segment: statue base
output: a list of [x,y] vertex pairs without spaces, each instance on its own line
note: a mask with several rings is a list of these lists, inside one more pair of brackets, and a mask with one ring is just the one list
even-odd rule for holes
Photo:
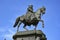
[[21,31],[16,33],[13,37],[14,40],[47,40],[46,35],[40,30],[32,30],[28,31]]

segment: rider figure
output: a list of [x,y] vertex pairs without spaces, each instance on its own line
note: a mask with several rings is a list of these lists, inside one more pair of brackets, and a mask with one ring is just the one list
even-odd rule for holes
[[28,6],[27,11],[33,13],[33,5],[29,5],[29,8]]
[[29,5],[28,9],[27,7],[26,19],[31,21],[32,19],[31,20],[31,16],[33,13],[33,5]]

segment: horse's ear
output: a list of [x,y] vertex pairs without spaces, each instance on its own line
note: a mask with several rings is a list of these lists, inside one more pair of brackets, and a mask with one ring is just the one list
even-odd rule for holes
[[43,6],[42,8],[45,10],[47,9]]

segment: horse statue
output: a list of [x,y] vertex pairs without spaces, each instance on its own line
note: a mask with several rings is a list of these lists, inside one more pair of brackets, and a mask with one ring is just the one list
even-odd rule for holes
[[19,28],[22,22],[24,24],[23,28],[27,30],[29,29],[26,29],[26,26],[31,26],[31,25],[35,26],[34,30],[36,30],[37,24],[40,22],[38,21],[42,22],[42,26],[44,29],[44,22],[41,18],[42,15],[46,13],[45,12],[46,8],[45,7],[41,7],[43,8],[39,8],[36,12],[33,12],[33,14],[31,14],[30,18],[32,19],[27,20],[26,17],[27,16],[29,15],[24,15],[17,17],[17,18],[13,27],[19,26],[17,27],[17,31],[19,31]]

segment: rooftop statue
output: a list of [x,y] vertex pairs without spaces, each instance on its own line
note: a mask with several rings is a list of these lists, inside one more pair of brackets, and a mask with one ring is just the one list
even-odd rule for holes
[[[19,31],[19,28],[22,22],[24,25],[23,27],[24,29],[28,30],[26,27],[26,26],[31,26],[31,25],[34,25],[35,27],[34,30],[36,30],[37,24],[39,23],[39,21],[42,22],[42,27],[44,28],[44,21],[41,19],[41,15],[45,14],[45,10],[47,9],[45,7],[39,8],[36,12],[33,12],[33,5],[29,5],[29,7],[27,8],[27,11],[26,14],[18,17],[18,16],[13,27],[17,27],[17,31]],[[17,26],[18,26],[18,27]]]

